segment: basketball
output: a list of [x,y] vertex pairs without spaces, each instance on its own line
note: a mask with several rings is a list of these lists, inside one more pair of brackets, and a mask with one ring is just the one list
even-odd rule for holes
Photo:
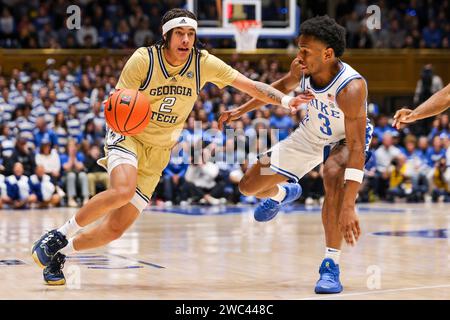
[[126,136],[139,134],[145,129],[149,122],[151,115],[150,101],[144,94],[137,90],[127,89],[119,89],[109,96],[105,105],[105,118],[108,125],[112,130]]

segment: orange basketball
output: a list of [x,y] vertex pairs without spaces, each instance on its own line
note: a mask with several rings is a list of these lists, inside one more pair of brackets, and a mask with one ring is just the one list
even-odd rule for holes
[[145,129],[149,122],[152,113],[149,98],[137,90],[127,89],[118,89],[110,96],[106,102],[104,111],[107,124],[114,131],[124,136],[140,134]]

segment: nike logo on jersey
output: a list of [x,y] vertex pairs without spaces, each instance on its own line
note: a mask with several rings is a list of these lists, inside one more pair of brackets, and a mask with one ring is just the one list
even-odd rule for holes
[[325,115],[335,118],[339,119],[340,117],[340,113],[338,110],[332,109],[331,110],[332,107],[322,102],[317,99],[314,99],[309,102],[309,105],[313,107]]

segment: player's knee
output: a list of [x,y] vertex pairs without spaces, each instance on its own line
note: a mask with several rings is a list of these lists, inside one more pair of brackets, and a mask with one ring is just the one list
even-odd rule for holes
[[135,193],[135,188],[132,188],[128,186],[119,186],[121,187],[117,187],[110,189],[112,190],[113,198],[116,201],[125,204],[131,201]]
[[125,230],[120,224],[113,222],[115,221],[110,221],[108,224],[108,229],[107,236],[109,241],[112,241],[120,238],[123,234]]

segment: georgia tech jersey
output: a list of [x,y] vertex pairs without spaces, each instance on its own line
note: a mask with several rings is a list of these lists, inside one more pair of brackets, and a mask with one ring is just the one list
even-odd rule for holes
[[210,54],[205,50],[198,50],[193,48],[185,64],[178,66],[171,66],[164,57],[164,49],[159,44],[151,47],[137,49],[127,62],[122,72],[116,88],[137,89],[149,96],[152,112],[152,116],[149,124],[143,132],[133,137],[145,144],[171,148],[177,142],[184,124],[191,111],[201,89],[206,82],[211,82],[221,88],[232,83],[237,76],[238,72],[218,58]]

